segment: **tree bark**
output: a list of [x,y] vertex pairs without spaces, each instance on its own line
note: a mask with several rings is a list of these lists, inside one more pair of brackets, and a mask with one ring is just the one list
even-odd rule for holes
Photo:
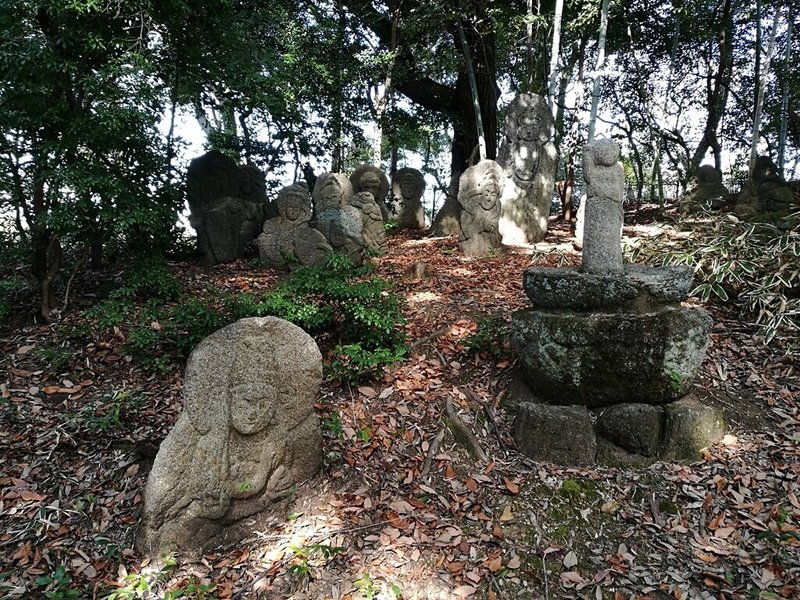
[[717,135],[717,130],[725,112],[728,94],[733,68],[733,49],[732,38],[734,26],[732,11],[732,0],[725,0],[721,18],[713,21],[720,24],[717,34],[717,46],[719,54],[719,67],[715,74],[710,68],[706,80],[706,102],[707,116],[703,136],[692,158],[687,178],[692,176],[702,162],[709,148],[713,151],[716,168],[721,170],[721,147]]
[[[760,127],[764,96],[764,82],[769,71],[773,54],[778,25],[781,11],[780,7],[776,7],[768,45],[766,55],[764,59],[763,72],[759,77],[762,83],[758,90],[754,111],[754,116],[750,157],[749,166],[749,174],[752,176],[756,161],[758,141],[760,136]],[[760,47],[756,50],[760,54]]]

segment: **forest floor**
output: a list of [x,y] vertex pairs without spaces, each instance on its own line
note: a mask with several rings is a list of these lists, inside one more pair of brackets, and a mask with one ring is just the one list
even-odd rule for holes
[[[765,348],[752,327],[721,307],[708,305],[716,325],[695,393],[724,410],[731,432],[692,464],[660,463],[644,468],[567,468],[528,460],[514,450],[510,420],[501,404],[515,362],[509,351],[470,353],[464,341],[488,331],[485,319],[497,314],[505,321],[528,304],[522,289],[522,271],[531,264],[578,264],[566,229],[556,224],[538,251],[516,249],[478,260],[460,256],[455,240],[391,236],[386,254],[374,260],[378,271],[405,299],[409,355],[378,380],[355,387],[325,383],[317,407],[323,424],[326,461],[323,471],[265,514],[246,522],[252,533],[244,542],[199,557],[175,556],[163,561],[147,561],[132,548],[146,479],[157,447],[180,413],[183,366],[175,363],[156,376],[123,355],[124,332],[97,333],[82,311],[96,300],[73,290],[74,300],[57,325],[22,325],[0,337],[0,598],[112,598],[525,599],[800,598],[800,429],[798,360],[778,343]],[[171,265],[186,289],[201,295],[207,289],[267,290],[276,283],[276,274],[239,263],[211,268],[184,263]],[[448,400],[472,431],[489,459],[486,465],[471,457],[442,424]],[[412,277],[414,263],[429,265]]]

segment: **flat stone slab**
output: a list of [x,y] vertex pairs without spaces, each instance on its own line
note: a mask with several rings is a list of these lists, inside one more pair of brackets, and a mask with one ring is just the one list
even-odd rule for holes
[[595,274],[567,268],[532,267],[525,271],[523,281],[524,290],[535,307],[545,309],[634,309],[638,306],[648,308],[662,304],[680,302],[687,297],[693,282],[692,268],[683,266],[651,267],[640,265],[627,265],[622,273]]
[[530,310],[514,313],[511,326],[511,341],[520,358],[521,371],[527,384],[544,402],[560,405],[584,405],[591,408],[631,402],[661,404],[677,399],[687,393],[705,355],[712,320],[706,311],[694,308],[666,307],[654,312],[641,314]]

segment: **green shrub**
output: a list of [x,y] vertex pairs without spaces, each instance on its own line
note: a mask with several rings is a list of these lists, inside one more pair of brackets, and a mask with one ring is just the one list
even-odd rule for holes
[[21,277],[8,277],[10,278],[0,280],[0,324],[7,322],[10,318],[13,312],[13,301],[16,295],[26,287],[26,282]]
[[509,326],[501,315],[492,315],[487,317],[482,317],[477,320],[477,324],[476,331],[462,341],[462,343],[468,351],[473,354],[477,354],[485,352],[496,358],[508,355],[510,351],[509,335],[510,331]]
[[754,319],[767,344],[781,331],[794,345],[800,341],[800,213],[795,213],[785,218],[780,224],[743,222],[734,216],[709,213],[692,220],[686,220],[678,223],[679,228],[690,230],[690,235],[673,236],[668,229],[656,237],[642,240],[636,247],[627,249],[630,259],[657,265],[685,264],[694,268],[698,284],[691,293],[703,302],[715,301],[730,304],[738,308],[743,317]]
[[163,302],[175,300],[180,297],[181,291],[180,282],[170,271],[164,258],[157,255],[143,257],[135,263],[126,271],[123,285],[112,292],[109,297],[116,300],[130,300],[138,298],[154,299]]

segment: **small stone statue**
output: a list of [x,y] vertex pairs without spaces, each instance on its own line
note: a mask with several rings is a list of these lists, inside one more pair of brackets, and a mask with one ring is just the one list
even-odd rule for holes
[[355,193],[362,192],[368,192],[372,194],[381,211],[384,221],[388,220],[388,211],[386,205],[386,198],[389,188],[389,181],[386,175],[378,168],[372,165],[366,164],[358,166],[350,177],[352,188]]
[[362,264],[364,257],[364,249],[366,245],[363,233],[362,215],[358,209],[348,204],[353,195],[350,180],[341,173],[324,173],[318,177],[313,196],[315,212],[315,217],[310,226],[321,232],[334,251],[341,252],[350,257],[354,264]]
[[498,228],[501,206],[500,198],[502,194],[505,181],[502,169],[494,160],[483,160],[476,165],[467,169],[461,176],[458,199],[462,208],[461,219],[461,234],[459,240],[459,247],[466,256],[484,256],[492,250],[501,247],[501,236]]
[[[314,475],[322,463],[321,430],[313,407],[322,379],[321,355],[314,340],[297,326],[275,317],[242,319],[216,332],[201,342],[192,353],[187,364],[184,391],[184,410],[159,450],[145,488],[142,525],[136,542],[140,552],[157,557],[161,551],[203,549],[214,543],[213,538],[237,522],[264,509],[294,485]],[[237,541],[229,536],[224,542]]]
[[722,173],[712,165],[705,164],[699,167],[687,186],[687,190],[681,201],[681,209],[685,212],[695,212],[700,210],[717,209],[723,208],[728,200],[729,192],[722,182]]
[[234,261],[244,255],[244,247],[241,235],[247,214],[241,198],[219,197],[208,201],[203,204],[204,209],[202,213],[195,213],[190,216],[190,223],[197,232],[197,241],[205,263],[211,265]]
[[360,211],[363,230],[363,235],[366,246],[374,250],[380,249],[385,243],[386,238],[384,221],[378,204],[370,192],[359,192],[350,199],[350,204]]
[[266,266],[279,268],[310,265],[322,265],[332,249],[322,234],[309,226],[312,208],[306,185],[296,183],[281,189],[276,202],[279,216],[265,222],[262,234],[256,240],[260,259]]
[[392,179],[392,193],[398,214],[398,228],[403,229],[419,230],[425,228],[425,220],[422,199],[426,186],[423,174],[419,170],[411,168],[404,168],[395,172]]
[[556,149],[552,141],[554,133],[554,121],[544,98],[535,94],[522,94],[515,97],[508,108],[505,128],[505,141],[501,147],[497,161],[503,167],[507,180],[502,201],[502,210],[499,227],[504,244],[525,244],[541,241],[546,235],[551,205],[557,159]]
[[624,175],[623,166],[618,162],[620,151],[619,145],[614,140],[597,140],[585,146],[583,160],[583,172],[587,187],[587,195],[585,213],[582,264],[582,270],[589,273],[621,272],[623,268],[621,241],[621,234],[623,221]]
[[769,156],[759,156],[756,161],[751,178],[745,181],[740,192],[735,211],[739,216],[746,219],[759,218],[769,220],[774,217],[782,217],[792,211],[794,200],[794,195],[791,189],[779,174],[776,166]]

